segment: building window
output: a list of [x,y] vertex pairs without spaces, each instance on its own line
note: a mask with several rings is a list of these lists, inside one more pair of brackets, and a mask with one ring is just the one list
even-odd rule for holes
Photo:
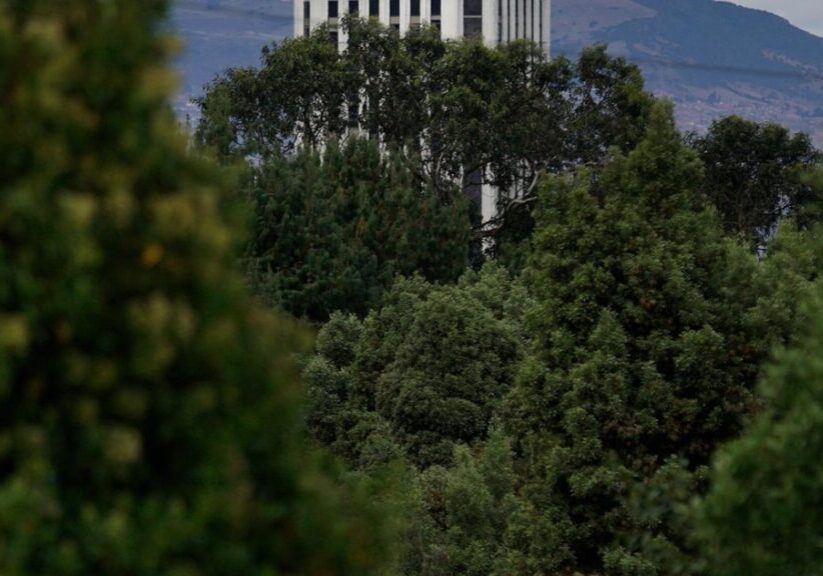
[[374,17],[379,17],[379,0],[369,0],[369,16]]
[[359,95],[356,93],[350,93],[347,98],[348,102],[348,127],[353,128],[359,126],[360,102]]
[[482,18],[464,18],[464,30],[463,32],[464,36],[468,38],[482,35]]
[[359,13],[359,1],[357,0],[349,0],[348,7],[348,12],[353,16],[357,16]]
[[502,0],[498,0],[497,5],[497,14],[498,18],[497,20],[498,24],[497,37],[497,43],[499,44],[503,42],[503,13]]
[[434,16],[440,16],[441,14],[441,0],[431,0],[431,15]]
[[338,0],[329,0],[328,5],[328,18],[338,18]]
[[539,7],[540,18],[539,23],[539,43],[541,48],[545,51],[544,38],[544,1],[540,0]]
[[400,0],[390,0],[390,17],[400,17]]
[[468,37],[478,36],[482,35],[482,0],[464,0],[464,17],[463,36]]
[[417,16],[419,17],[421,12],[420,11],[420,0],[411,0],[410,7],[410,15],[413,17]]
[[304,11],[304,36],[309,36],[311,31],[311,5],[309,1],[304,1],[303,5]]
[[507,9],[506,23],[506,27],[507,41],[511,41],[511,0],[507,0],[507,4],[506,11]]
[[482,16],[482,0],[464,0],[464,16]]

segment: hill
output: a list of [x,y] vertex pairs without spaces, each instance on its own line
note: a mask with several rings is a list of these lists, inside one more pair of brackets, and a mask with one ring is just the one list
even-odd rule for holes
[[[607,43],[612,53],[625,56],[642,67],[651,91],[674,99],[682,128],[702,132],[714,118],[735,114],[759,120],[775,121],[811,133],[819,144],[823,144],[823,39],[803,31],[772,13],[709,0],[553,0],[552,49],[555,54],[576,55],[583,47],[596,43]],[[255,65],[262,46],[292,34],[292,0],[178,0],[173,11],[172,26],[181,33],[187,47],[179,62],[183,84],[176,107],[181,117],[196,112],[188,102],[214,75],[229,66]]]
[[611,53],[625,56],[642,67],[650,89],[675,101],[683,128],[701,131],[716,117],[732,114],[783,123],[793,129],[810,132],[820,144],[823,138],[823,39],[803,31],[774,14],[711,0],[588,0],[584,7],[576,0],[553,0],[553,52],[574,56],[582,47],[595,43],[607,43]]
[[170,24],[173,30],[181,36],[184,44],[183,51],[176,65],[181,77],[181,86],[174,105],[179,117],[197,117],[198,110],[189,100],[202,92],[203,85],[227,68],[235,66],[249,66],[258,64],[263,46],[292,35],[292,1],[273,0],[179,0],[174,3]]

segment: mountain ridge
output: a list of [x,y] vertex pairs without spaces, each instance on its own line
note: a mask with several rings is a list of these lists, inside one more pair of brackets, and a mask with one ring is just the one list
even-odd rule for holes
[[[641,66],[650,90],[675,102],[681,129],[703,132],[714,118],[735,114],[761,121],[779,122],[796,131],[808,131],[819,145],[823,143],[823,39],[798,28],[786,19],[767,11],[743,7],[726,1],[700,0],[552,0],[552,53],[574,57],[583,47],[599,43],[608,45],[611,54],[623,56]],[[228,66],[257,65],[261,47],[292,34],[292,2],[279,0],[181,0],[173,8],[172,25],[182,34],[188,48],[178,61],[183,86],[176,106],[181,115],[197,115],[189,100],[201,91],[203,85]]]
[[582,21],[587,16],[573,0],[554,0],[553,21],[553,53],[573,56],[585,46],[594,43],[607,44],[611,53],[635,62],[642,68],[649,88],[657,94],[671,98],[676,104],[681,126],[687,130],[704,131],[714,118],[735,114],[758,120],[779,122],[794,130],[808,131],[819,144],[823,139],[823,39],[798,28],[785,19],[769,12],[711,0],[589,0],[588,14],[610,14],[611,19]]

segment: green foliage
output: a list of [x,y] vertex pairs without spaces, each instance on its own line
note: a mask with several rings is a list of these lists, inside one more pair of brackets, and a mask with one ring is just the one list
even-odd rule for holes
[[706,136],[693,139],[692,144],[706,166],[706,191],[718,209],[725,230],[731,234],[738,235],[757,246],[762,244],[774,231],[780,220],[790,215],[795,216],[798,224],[808,226],[820,220],[820,200],[815,189],[802,180],[804,173],[819,162],[821,157],[806,134],[791,135],[785,127],[775,124],[761,124],[734,116],[713,122]]
[[823,485],[820,472],[820,454],[823,449],[823,358],[820,353],[823,342],[823,310],[819,290],[810,320],[798,342],[780,354],[761,385],[767,408],[750,424],[743,437],[724,446],[716,458],[711,476],[711,491],[699,505],[699,534],[713,575],[773,576],[785,574],[823,574],[820,558],[823,539],[823,524],[817,510],[823,501]]
[[[390,150],[416,158],[417,177],[429,188],[446,193],[467,174],[479,174],[482,179],[510,193],[500,200],[504,212],[514,211],[505,224],[507,242],[525,241],[531,231],[530,202],[540,173],[603,160],[609,145],[631,150],[644,131],[653,98],[644,91],[640,70],[621,59],[609,57],[604,46],[588,49],[575,62],[562,58],[549,60],[537,46],[522,41],[491,49],[474,40],[443,42],[436,30],[425,26],[410,31],[402,37],[376,22],[347,17],[340,24],[349,37],[347,50],[339,55],[322,28],[308,37],[289,40],[265,50],[260,69],[231,69],[215,80],[199,103],[202,113],[197,133],[200,143],[215,148],[222,157],[277,156],[300,146],[314,147],[351,133],[366,133]],[[502,241],[501,221],[492,231]]]
[[467,202],[454,190],[446,196],[416,181],[414,163],[397,155],[382,156],[376,144],[355,138],[342,147],[330,142],[322,156],[304,149],[293,159],[273,158],[251,175],[249,186],[255,214],[254,235],[248,250],[248,268],[256,291],[269,301],[296,316],[325,321],[335,309],[365,315],[376,304],[396,275],[420,274],[432,281],[455,281],[467,266],[469,231]]
[[518,505],[514,492],[513,457],[508,439],[499,429],[493,429],[485,446],[473,452],[464,445],[455,446],[453,465],[448,468],[433,466],[421,472],[414,480],[417,506],[411,509],[407,523],[410,529],[403,554],[405,569],[404,574],[425,576],[442,575],[475,575],[506,574],[499,561],[504,555],[503,531]]
[[307,337],[289,323],[254,307],[235,268],[234,225],[226,216],[227,181],[207,162],[190,156],[168,110],[167,96],[173,83],[165,65],[171,43],[157,33],[167,3],[160,1],[0,1],[0,330],[0,572],[9,576],[112,574],[184,576],[253,574],[286,575],[373,574],[381,570],[384,538],[369,485],[344,487],[335,468],[322,463],[300,440],[301,414],[292,355],[307,346]]
[[[539,306],[528,322],[537,344],[506,403],[505,420],[524,461],[523,513],[510,527],[512,570],[519,573],[548,573],[575,570],[585,574],[671,574],[689,553],[685,529],[677,516],[698,484],[700,471],[718,444],[738,434],[744,418],[757,403],[752,391],[761,364],[774,346],[787,338],[795,321],[795,311],[768,277],[772,269],[722,237],[721,229],[699,188],[703,171],[697,155],[684,147],[674,126],[669,105],[656,106],[646,138],[629,155],[616,154],[601,172],[579,171],[573,176],[553,179],[544,191],[526,280]],[[798,294],[809,289],[811,266],[800,249],[781,253],[794,267],[792,274]],[[759,332],[766,316],[772,324],[766,333]]]
[[354,462],[361,462],[364,437],[383,446],[401,446],[406,457],[419,466],[450,463],[455,443],[473,443],[486,437],[493,410],[509,386],[524,342],[516,328],[529,300],[522,288],[514,286],[503,269],[490,265],[478,273],[468,273],[457,286],[435,287],[418,279],[400,280],[387,296],[384,305],[367,316],[362,326],[355,318],[335,315],[320,333],[318,352],[307,364],[305,375],[313,403],[308,416],[314,435]]

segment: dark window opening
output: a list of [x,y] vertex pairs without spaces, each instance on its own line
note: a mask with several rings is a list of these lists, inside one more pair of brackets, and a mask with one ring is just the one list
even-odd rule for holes
[[502,0],[498,0],[497,6],[498,10],[497,11],[498,21],[497,40],[498,44],[503,43],[503,15]]
[[464,174],[463,187],[464,192],[470,199],[476,210],[479,211],[482,205],[482,193],[483,175],[482,170],[478,169]]
[[328,7],[328,18],[338,18],[338,0],[329,0]]
[[348,11],[350,15],[357,16],[359,13],[359,1],[357,0],[349,0],[348,7]]
[[369,15],[374,17],[378,17],[379,15],[379,0],[370,0],[369,5]]
[[482,16],[482,0],[464,0],[464,16]]
[[360,103],[360,99],[358,93],[348,94],[348,126],[352,128],[357,127],[359,123]]
[[464,18],[464,36],[468,38],[471,37],[482,36],[482,18],[469,18]]
[[336,46],[339,42],[339,34],[337,30],[330,30],[329,33],[329,40],[332,44]]
[[511,39],[511,0],[507,0],[507,40],[510,41]]
[[390,0],[390,17],[400,17],[400,0]]
[[441,0],[431,0],[431,15],[434,16],[440,16],[441,14]]
[[420,0],[411,0],[410,7],[410,14],[412,17],[416,16],[420,16]]

